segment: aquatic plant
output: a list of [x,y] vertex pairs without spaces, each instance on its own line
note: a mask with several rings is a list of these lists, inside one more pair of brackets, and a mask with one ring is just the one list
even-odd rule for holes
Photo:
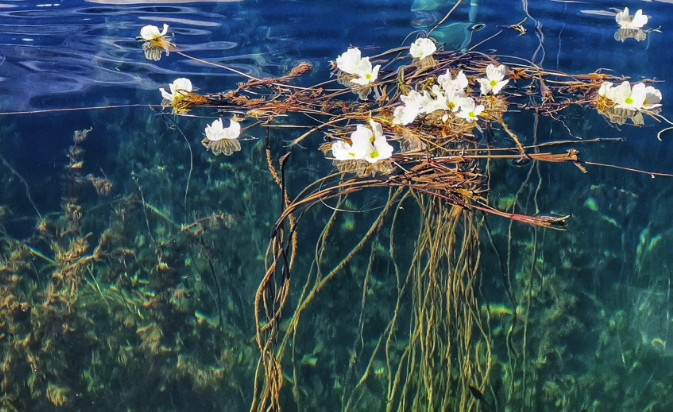
[[[334,384],[344,411],[372,401],[371,390],[383,394],[387,410],[446,409],[468,410],[489,405],[488,394],[495,363],[488,308],[481,317],[476,291],[481,263],[480,233],[487,226],[488,216],[498,216],[514,222],[549,229],[564,229],[569,216],[534,216],[496,209],[488,193],[493,164],[505,160],[525,163],[573,164],[584,174],[593,166],[606,166],[583,159],[574,139],[524,144],[514,131],[515,109],[560,122],[560,113],[571,108],[594,109],[618,125],[631,118],[636,126],[644,124],[644,115],[669,122],[659,113],[661,93],[645,81],[632,87],[628,80],[599,72],[579,76],[546,70],[520,58],[488,55],[477,52],[436,51],[433,40],[420,38],[410,46],[363,58],[359,48],[350,48],[335,59],[333,76],[344,88],[332,88],[333,80],[310,87],[293,86],[290,82],[310,71],[304,62],[284,78],[258,79],[251,77],[228,93],[204,94],[172,111],[178,115],[201,108],[236,116],[246,130],[263,129],[269,170],[282,195],[282,211],[271,229],[271,240],[266,253],[266,271],[255,297],[256,339],[261,355],[255,381],[253,410],[280,409],[290,395],[298,406],[310,401],[302,388],[303,368],[318,368],[320,350],[301,356],[297,353],[309,337],[301,330],[319,293],[347,271],[362,288],[358,324],[346,369],[331,365],[332,374],[339,377]],[[337,169],[300,188],[292,189],[286,176],[299,147],[321,132],[326,142],[319,148]],[[386,193],[378,212],[357,217],[359,230],[347,251],[338,251],[331,243],[342,216],[362,193]],[[385,313],[373,344],[365,343],[366,318],[372,314],[369,293],[372,281],[389,276],[396,280],[397,297],[391,312]],[[301,224],[316,207],[327,204],[332,209],[315,244],[302,245]],[[523,284],[527,292],[519,298],[529,302],[524,311],[513,311],[509,340],[520,339],[516,318],[528,316],[532,300],[541,300],[533,284]],[[309,130],[290,141],[290,152],[278,156],[271,147],[279,134],[304,127]],[[397,236],[411,221],[414,226],[407,235],[415,239],[412,254],[398,260]],[[551,329],[575,303],[571,300],[553,302],[555,314],[544,315]],[[511,381],[509,401],[522,403],[531,393],[516,395],[518,386]],[[543,362],[553,348],[542,339],[537,362]],[[484,137],[503,134],[512,144],[494,143]],[[294,296],[291,286],[298,277],[305,282],[300,294]],[[371,379],[385,379],[382,388],[367,389]],[[572,322],[556,332],[569,334],[580,323]],[[298,263],[308,249],[315,254],[310,263]],[[330,344],[317,335],[312,338],[321,349]],[[386,242],[390,245],[383,255],[375,251]],[[510,364],[510,377],[520,371]],[[654,176],[669,176],[661,173],[641,172]],[[517,302],[510,290],[510,303]],[[553,392],[552,382],[544,391]],[[641,26],[639,16],[633,25]],[[522,346],[533,343],[523,339]],[[388,142],[400,146],[397,151]]]
[[[479,233],[488,214],[543,228],[563,229],[568,217],[527,216],[493,208],[488,198],[488,170],[483,166],[502,159],[541,163],[572,163],[586,174],[588,166],[599,165],[583,160],[571,140],[523,145],[508,124],[512,106],[555,119],[564,109],[592,107],[615,123],[622,124],[625,117],[641,126],[643,113],[663,120],[657,109],[662,95],[655,89],[642,83],[631,88],[629,82],[606,74],[571,75],[545,70],[521,59],[434,50],[429,39],[420,39],[411,46],[412,62],[405,63],[404,48],[364,58],[356,47],[337,57],[334,67],[337,80],[364,101],[351,101],[342,89],[328,89],[329,82],[308,88],[289,85],[288,81],[307,73],[304,63],[283,79],[249,79],[235,90],[222,94],[204,94],[202,100],[222,113],[236,114],[249,131],[257,125],[266,129],[268,166],[283,195],[283,211],[271,231],[272,238],[266,257],[267,270],[255,298],[258,344],[261,355],[252,410],[281,408],[285,384],[291,383],[294,402],[301,404],[308,401],[302,393],[300,368],[306,364],[316,367],[318,358],[296,360],[305,314],[325,287],[349,267],[363,287],[358,333],[347,371],[337,371],[338,385],[343,409],[348,410],[369,397],[366,383],[375,376],[387,376],[386,402],[388,410],[426,408],[431,410],[449,407],[465,410],[485,401],[494,365],[491,332],[479,313],[474,287],[480,268]],[[270,147],[274,131],[305,127],[302,119],[288,125],[286,117],[292,114],[321,120],[290,143],[295,148],[320,131],[328,141],[320,147],[327,157],[330,152],[337,172],[318,179],[295,194],[290,194],[286,177],[290,153],[276,159]],[[371,218],[349,252],[339,254],[328,242],[345,205],[361,192],[388,189],[388,196],[377,215]],[[393,313],[388,313],[377,344],[365,349],[362,343],[368,306],[367,291],[373,277],[386,276],[374,271],[384,260],[393,265],[398,294]],[[300,223],[312,208],[330,202],[334,207],[315,246],[314,262],[306,266],[305,285],[296,303],[289,307],[291,279],[297,278],[297,260],[301,253]],[[395,258],[395,232],[405,221],[398,212],[403,205],[418,212],[414,251],[406,260],[406,276]],[[498,125],[515,146],[484,146],[475,134],[491,134]],[[389,255],[383,259],[373,252],[374,246],[386,238],[390,244]],[[413,316],[402,321],[404,306],[411,305]],[[373,245],[368,260],[358,262],[358,255],[367,255],[367,245]],[[547,148],[572,147],[561,153],[547,152]],[[390,345],[399,338],[409,343],[398,348]],[[432,55],[433,65],[417,64]],[[535,88],[542,92],[536,96],[523,92]],[[387,139],[397,143],[401,149],[393,151]],[[280,325],[290,309],[289,325]],[[202,104],[192,103],[185,109],[194,110]],[[610,85],[618,80],[623,83],[615,89]],[[479,96],[470,87],[479,84]],[[409,330],[408,335],[399,335],[399,329]],[[366,100],[374,91],[374,102]],[[289,366],[291,378],[284,372]]]

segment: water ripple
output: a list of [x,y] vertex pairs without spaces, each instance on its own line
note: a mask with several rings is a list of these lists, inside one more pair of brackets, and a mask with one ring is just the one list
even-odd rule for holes
[[[366,56],[400,45],[415,28],[424,29],[449,10],[451,1],[427,0],[432,5],[414,14],[409,0],[357,0],[301,2],[289,0],[263,1],[218,1],[189,4],[194,1],[74,0],[67,3],[46,3],[40,7],[30,0],[0,4],[0,93],[14,97],[0,100],[0,110],[30,110],[74,94],[71,100],[94,102],[99,93],[91,88],[104,88],[118,91],[110,99],[121,99],[125,95],[137,99],[136,92],[164,86],[176,77],[188,75],[203,86],[224,90],[241,80],[224,71],[198,64],[174,53],[158,62],[147,62],[136,38],[144,25],[168,23],[175,42],[183,52],[208,61],[225,64],[258,77],[283,74],[299,61],[308,60],[321,70],[320,75],[327,76],[328,62],[352,45],[362,48]],[[644,46],[633,43],[616,44],[612,37],[616,28],[614,20],[609,14],[615,2],[599,0],[590,3],[541,1],[529,1],[531,15],[542,23],[545,45],[544,67],[578,72],[590,71],[614,61],[615,50],[620,50],[632,57],[616,63],[618,72],[629,73],[650,63],[645,55],[648,47],[665,54],[669,53],[656,34]],[[484,23],[485,29],[473,34],[473,42],[479,42],[498,32],[504,26],[518,23],[526,16],[519,4],[506,10],[482,0],[481,6],[463,7],[451,18],[449,24]],[[528,35],[520,37],[510,31],[488,42],[483,49],[492,48],[504,53],[530,58],[538,43],[531,20],[526,23]],[[653,28],[668,23],[670,6],[662,3],[642,4],[652,16]],[[463,39],[447,39],[447,44],[460,44]],[[460,30],[446,34],[454,37],[460,35]]]

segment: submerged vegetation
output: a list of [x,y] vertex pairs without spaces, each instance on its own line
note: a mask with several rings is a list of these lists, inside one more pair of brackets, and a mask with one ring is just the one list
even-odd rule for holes
[[[86,140],[98,130],[76,130],[63,174],[61,211],[30,218],[30,235],[20,239],[3,229],[0,241],[0,334],[3,410],[62,408],[132,409],[323,410],[325,404],[340,410],[596,410],[627,405],[629,409],[665,409],[672,406],[667,370],[673,363],[668,342],[670,330],[669,306],[670,272],[651,277],[671,235],[669,228],[652,224],[639,230],[622,220],[634,210],[638,194],[597,184],[564,203],[568,190],[561,180],[544,179],[546,172],[568,177],[615,170],[644,178],[673,176],[593,161],[594,148],[619,146],[621,139],[592,137],[592,121],[628,127],[668,121],[661,113],[664,98],[653,80],[639,82],[605,73],[570,74],[546,69],[521,57],[444,49],[429,37],[419,37],[411,45],[365,57],[359,48],[349,48],[332,63],[332,80],[307,86],[313,65],[303,62],[283,76],[262,79],[184,53],[166,25],[144,27],[139,38],[147,60],[180,57],[241,75],[243,81],[233,90],[207,94],[185,77],[160,90],[164,112],[149,118],[147,130],[163,130],[153,139],[121,143],[119,180],[84,172]],[[574,221],[593,230],[585,241],[600,244],[607,238],[622,238],[623,251],[594,256],[567,227]],[[624,273],[624,255],[637,261],[632,281],[602,290],[591,289],[600,273]],[[616,16],[622,30],[641,30],[648,20],[640,12],[631,20],[628,9]],[[191,130],[203,130],[202,150],[193,149]],[[656,293],[647,287],[668,278],[667,292]],[[626,305],[611,307],[602,303],[603,293]],[[110,123],[104,133],[122,135],[124,127]],[[584,208],[585,214],[568,215],[571,204]],[[639,247],[626,249],[635,229]]]

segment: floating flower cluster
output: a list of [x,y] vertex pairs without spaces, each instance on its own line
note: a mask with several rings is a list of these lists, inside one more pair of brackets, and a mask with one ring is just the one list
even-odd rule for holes
[[[437,64],[434,58],[437,48],[433,40],[428,38],[419,38],[410,45],[409,52],[415,67],[415,76],[423,80],[412,85],[404,81],[404,72],[399,76],[400,86],[399,103],[392,99],[393,112],[385,110],[378,113],[377,121],[369,120],[369,126],[361,124],[347,138],[341,132],[322,148],[327,153],[331,153],[337,167],[343,171],[354,171],[361,175],[391,172],[394,165],[390,162],[379,162],[392,157],[393,149],[384,135],[384,126],[390,127],[394,134],[393,139],[399,142],[404,153],[412,152],[426,146],[425,135],[425,126],[438,127],[442,136],[471,134],[481,116],[485,119],[502,123],[509,103],[507,97],[499,96],[509,83],[507,66],[496,62],[487,64],[482,75],[469,79],[463,71],[453,72],[449,69],[437,76],[434,71],[423,77],[418,76]],[[631,119],[635,125],[644,124],[643,113],[656,117],[662,98],[660,91],[643,83],[633,84],[626,81],[616,86],[606,81],[600,87],[597,99],[590,102],[611,121],[621,125]],[[360,49],[353,47],[338,56],[335,63],[339,83],[344,84],[364,100],[373,89],[378,98],[387,96],[387,89],[392,83],[388,76],[377,84],[381,64],[373,65],[369,57],[363,57]],[[160,88],[164,107],[172,107],[174,114],[183,114],[195,107],[218,102],[223,97],[201,96],[195,93],[191,81],[186,78],[178,78],[169,85],[169,91]],[[242,149],[238,141],[242,126],[233,119],[226,129],[221,118],[206,127],[203,145],[217,155],[221,154],[230,155]],[[141,39],[149,46],[168,52],[173,46],[166,40],[168,25],[164,24],[162,30],[155,26],[144,26],[141,31]],[[639,30],[649,21],[640,9],[632,18],[626,8],[615,17],[622,30]],[[423,128],[408,129],[401,127],[415,122],[420,116],[424,116],[419,123]],[[516,137],[505,127],[506,131],[523,154],[525,150]],[[232,95],[233,103],[248,102],[246,98]],[[479,95],[468,87],[479,84]],[[474,74],[475,68],[465,69]],[[266,82],[256,80],[260,85]]]
[[[400,97],[404,105],[397,107],[393,114],[393,123],[399,125],[406,125],[411,123],[420,115],[428,115],[440,110],[447,112],[443,114],[442,119],[445,123],[449,117],[449,113],[454,113],[457,117],[473,123],[484,110],[484,106],[476,102],[474,98],[467,95],[468,80],[461,69],[454,79],[448,69],[445,74],[438,76],[437,81],[438,85],[433,85],[430,91],[419,92],[412,90],[406,95]],[[507,70],[506,66],[489,64],[486,69],[486,78],[477,79],[481,87],[481,95],[491,94],[496,96],[509,81],[505,78]]]
[[163,52],[168,56],[171,50],[174,50],[174,45],[169,41],[167,36],[169,27],[167,24],[163,24],[163,29],[160,31],[158,27],[153,25],[147,25],[141,28],[139,39],[144,41],[143,45],[143,49],[145,56],[148,60],[159,61]]
[[657,108],[661,106],[662,95],[659,90],[651,86],[647,86],[643,83],[638,83],[632,86],[628,81],[624,81],[620,85],[615,86],[610,82],[603,82],[600,88],[598,94],[614,102],[617,108],[629,109],[636,110]]
[[643,83],[638,83],[632,86],[627,80],[616,86],[610,82],[603,82],[598,90],[599,100],[598,105],[599,111],[615,123],[620,124],[624,124],[628,119],[632,120],[634,124],[641,125],[644,123],[641,112],[643,110],[648,111],[661,107],[662,94],[659,90],[651,86],[647,86]]
[[352,160],[364,160],[370,163],[375,163],[381,160],[390,158],[393,152],[393,148],[387,141],[384,135],[382,125],[370,119],[370,128],[363,125],[357,125],[356,130],[350,136],[350,142],[342,140],[334,142],[331,146],[331,150],[335,160],[341,161]]

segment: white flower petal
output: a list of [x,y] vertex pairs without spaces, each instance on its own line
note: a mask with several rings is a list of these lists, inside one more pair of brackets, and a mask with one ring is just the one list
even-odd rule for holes
[[173,95],[167,92],[164,88],[161,88],[159,89],[164,100],[171,101],[171,103],[173,99]]
[[631,87],[629,81],[624,81],[619,85],[615,87],[612,92],[612,99],[615,103],[619,104],[625,102],[627,98],[631,95]]
[[423,59],[432,55],[436,50],[436,45],[431,39],[427,38],[418,38],[410,47],[410,53],[412,57],[419,59]]
[[188,78],[179,78],[174,80],[174,82],[170,85],[170,89],[173,94],[180,93],[191,93],[193,89],[193,86],[191,82]]
[[498,82],[494,85],[492,81],[491,83],[492,91],[493,95],[497,95],[502,89],[505,85],[507,85],[509,80],[506,79]]
[[457,115],[462,118],[471,123],[476,120],[480,114],[484,111],[484,105],[476,105],[476,102],[471,98],[468,97],[463,99],[462,98],[460,110]]
[[378,139],[382,137],[383,137],[383,130],[382,125],[377,122],[370,120],[369,122],[372,129],[374,135],[374,139]]
[[503,65],[496,66],[492,64],[489,64],[486,69],[486,75],[489,81],[494,81],[499,82],[503,80],[506,76],[507,66]]
[[147,25],[143,27],[142,26],[140,33],[141,38],[146,41],[155,39],[156,38],[161,36],[161,34],[158,27],[153,25]]
[[332,144],[331,149],[333,157],[337,160],[351,160],[354,158],[351,154],[351,146],[343,141],[337,141]]
[[466,98],[461,98],[459,101],[459,106],[460,108],[457,116],[465,118],[465,116],[469,115],[470,112],[474,111],[476,104],[475,102],[472,98],[468,97],[464,97]]
[[463,91],[467,88],[468,84],[468,80],[466,76],[462,70],[461,69],[454,80],[454,89],[457,90]]
[[377,80],[379,71],[381,67],[381,65],[377,65],[372,69],[371,74],[371,80],[372,82]]
[[443,89],[447,93],[454,90],[459,91],[463,91],[468,85],[468,81],[465,75],[462,70],[453,79],[450,72],[447,68],[446,74],[438,76],[437,82]]
[[637,28],[636,29],[644,27],[648,22],[649,18],[645,15],[643,14],[642,10],[638,10],[635,14],[631,23],[633,28]]
[[368,128],[363,125],[357,125],[356,130],[351,134],[350,138],[352,142],[352,152],[356,159],[363,159],[367,156],[373,151],[372,141],[374,140],[374,136],[372,131]]
[[646,87],[644,83],[638,83],[632,87],[631,92],[630,99],[627,99],[627,103],[633,108],[638,110],[642,108],[645,101],[646,95]]
[[447,108],[453,112],[459,111],[460,107],[460,99],[465,98],[464,92],[461,90],[453,90],[448,92],[446,98]]
[[373,149],[364,159],[371,163],[375,163],[381,160],[387,159],[391,157],[394,149],[386,140],[385,138],[377,139],[374,144]]
[[206,126],[205,130],[206,138],[211,141],[217,141],[225,139],[237,139],[240,135],[241,127],[239,123],[232,120],[230,120],[230,124],[228,128],[224,128],[222,118],[216,120],[210,125]]
[[613,87],[613,83],[611,82],[607,82],[607,81],[602,83],[598,91],[598,95],[604,97],[608,97],[608,95],[612,92],[610,92]]
[[342,71],[349,74],[356,74],[358,65],[361,60],[361,51],[357,48],[350,48],[336,59],[337,68]]
[[484,78],[480,78],[476,80],[479,82],[480,86],[480,93],[481,95],[485,95],[492,91],[491,81],[488,79]]
[[628,7],[625,7],[623,11],[617,13],[615,17],[616,21],[619,26],[623,28],[628,28],[625,26],[630,25],[631,21],[630,12]]
[[661,106],[660,104],[662,97],[661,91],[651,86],[647,86],[645,89],[646,96],[643,105],[643,107],[650,109],[651,108],[655,108]]
[[648,16],[644,15],[641,9],[636,12],[632,19],[631,18],[628,7],[625,7],[623,11],[617,13],[615,17],[617,23],[621,29],[639,29],[643,27],[647,24],[649,19]]
[[192,92],[193,88],[192,84],[190,80],[186,78],[178,78],[169,85],[170,93],[166,92],[166,90],[162,88],[159,89],[164,99],[171,104],[175,103],[176,98]]
[[223,128],[222,119],[217,119],[211,124],[206,126],[205,130],[206,138],[211,141],[217,141],[223,139]]
[[395,108],[393,115],[393,124],[402,125],[406,125],[412,123],[419,114],[419,108],[414,106],[410,107],[403,105]]

